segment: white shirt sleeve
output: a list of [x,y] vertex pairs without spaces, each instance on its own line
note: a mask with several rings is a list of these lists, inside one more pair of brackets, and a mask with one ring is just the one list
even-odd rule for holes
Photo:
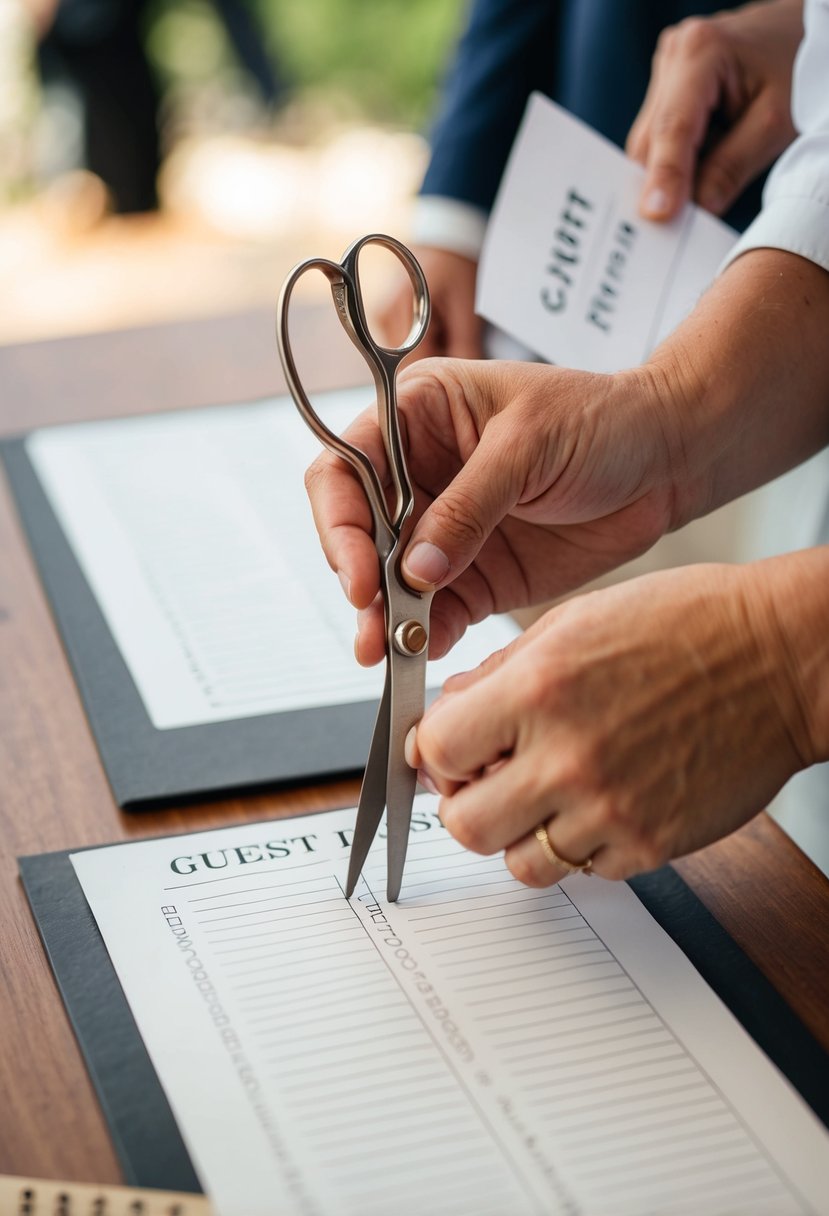
[[774,166],[764,190],[762,211],[733,248],[722,268],[746,251],[759,248],[778,248],[800,255],[829,270],[829,0],[804,0],[804,36],[795,63],[791,113],[799,136]]
[[411,234],[413,243],[447,250],[477,261],[482,247],[488,218],[486,213],[473,205],[453,198],[431,195],[421,195],[415,200],[412,217]]

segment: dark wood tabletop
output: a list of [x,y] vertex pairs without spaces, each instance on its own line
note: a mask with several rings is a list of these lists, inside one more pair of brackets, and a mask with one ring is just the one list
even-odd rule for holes
[[[104,1122],[17,877],[18,855],[257,821],[355,803],[359,787],[355,780],[213,801],[172,809],[124,813],[113,802],[77,692],[4,479],[0,482],[0,925],[0,1172],[83,1181],[114,1182],[122,1179]],[[0,432],[6,436],[40,425],[250,399],[285,390],[274,351],[271,311],[0,349]],[[826,927],[829,922],[829,883],[772,820],[762,814],[738,833],[675,865],[683,877],[824,1046],[829,1050],[829,968],[826,964]],[[307,347],[298,354],[308,359],[320,390],[350,381],[354,368],[321,348],[314,323],[303,327]]]

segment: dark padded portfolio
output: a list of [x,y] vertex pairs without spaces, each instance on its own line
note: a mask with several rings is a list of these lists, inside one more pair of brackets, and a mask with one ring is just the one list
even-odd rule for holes
[[272,784],[330,778],[363,769],[377,707],[375,701],[269,714],[195,726],[158,730],[153,724],[94,595],[54,513],[26,451],[25,437],[2,442],[0,448],[17,507],[64,645],[116,801],[124,808],[138,809],[143,805]]

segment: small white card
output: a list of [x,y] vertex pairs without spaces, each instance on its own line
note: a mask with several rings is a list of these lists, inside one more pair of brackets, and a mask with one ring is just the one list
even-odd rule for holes
[[506,170],[487,231],[478,278],[477,309],[480,314],[550,362],[598,372],[610,372],[638,364],[691,311],[736,239],[733,229],[692,204],[668,224],[642,220],[637,207],[645,171],[604,138],[537,92],[531,97]]

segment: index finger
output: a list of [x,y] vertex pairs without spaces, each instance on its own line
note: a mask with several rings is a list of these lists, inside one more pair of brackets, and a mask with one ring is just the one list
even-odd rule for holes
[[646,178],[641,193],[640,209],[647,218],[664,220],[672,218],[691,197],[698,159],[712,115],[717,109],[723,89],[725,68],[717,29],[712,21],[696,18],[671,31],[672,39],[665,44],[665,62],[660,74],[657,88],[644,116],[645,129],[640,128],[636,133],[637,140],[645,145]]
[[[373,523],[368,500],[357,476],[345,461],[329,452],[324,452],[314,461],[305,473],[305,484],[324,554],[329,564],[339,577],[349,601],[357,608],[368,608],[380,589],[378,559],[372,535]],[[344,438],[364,452],[375,466],[383,483],[386,476],[385,452],[378,424],[372,410],[367,410],[345,433]]]

